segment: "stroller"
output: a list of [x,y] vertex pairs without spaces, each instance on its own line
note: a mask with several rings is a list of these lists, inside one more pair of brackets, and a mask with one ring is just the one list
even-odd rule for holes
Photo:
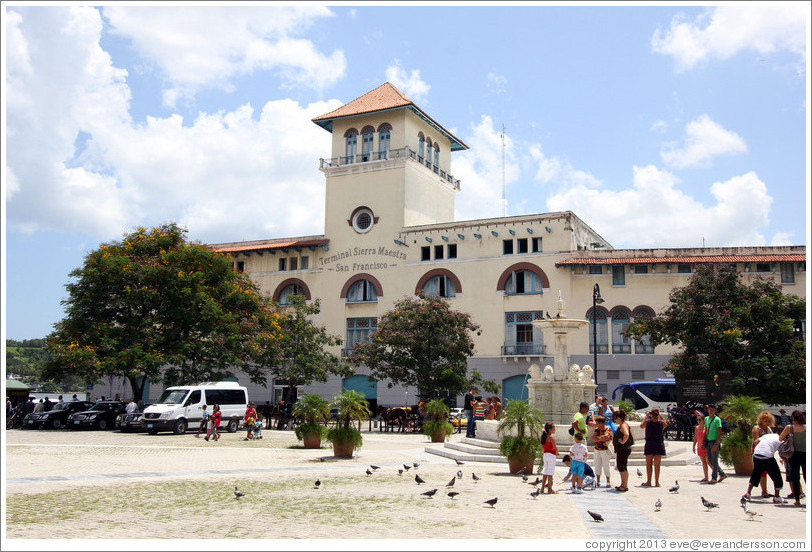
[[261,439],[263,438],[262,433],[262,425],[263,425],[261,420],[258,419],[254,422],[253,427],[253,439]]

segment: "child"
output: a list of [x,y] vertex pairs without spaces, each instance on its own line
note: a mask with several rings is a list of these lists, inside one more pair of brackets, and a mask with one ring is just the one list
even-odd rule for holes
[[253,431],[253,438],[256,439],[262,439],[262,421],[258,419],[254,422]]
[[202,412],[200,424],[197,432],[196,437],[199,438],[201,431],[205,430],[208,441],[209,429],[208,423],[209,419],[209,414],[207,410],[207,405],[203,404],[202,407]]
[[555,464],[557,453],[556,443],[553,435],[555,432],[555,425],[551,422],[546,422],[544,428],[541,438],[541,442],[543,446],[543,462],[542,481],[541,485],[542,491],[546,486],[548,494],[556,494],[552,487],[555,470]]
[[[595,474],[592,468],[588,464],[584,463],[583,465],[584,469],[583,483],[583,487],[585,488],[589,487],[594,485],[595,481]],[[569,469],[572,461],[569,455],[565,455],[562,460],[563,464],[564,463]],[[571,474],[569,471],[561,482],[563,483],[569,480]],[[575,489],[574,485],[572,489]]]
[[580,494],[583,489],[584,466],[586,462],[588,451],[587,447],[583,443],[583,435],[576,431],[574,435],[575,443],[570,447],[571,461],[571,465],[570,469],[574,486],[574,494]]

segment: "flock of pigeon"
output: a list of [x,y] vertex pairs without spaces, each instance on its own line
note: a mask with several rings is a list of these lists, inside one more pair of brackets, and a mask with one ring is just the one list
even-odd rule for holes
[[[522,469],[516,474],[521,476],[523,482],[536,488],[528,494],[535,499],[543,492],[540,486],[541,480],[538,476],[532,483]],[[447,495],[452,500],[461,493],[452,490],[457,480],[463,480],[463,470],[459,470],[445,486],[448,490]],[[741,497],[740,505],[748,517],[748,521],[752,521],[757,516],[763,515],[748,508],[746,497]],[[417,469],[419,465],[418,461],[411,464],[403,464],[403,468],[398,468],[397,473],[401,476],[412,468]],[[719,507],[719,504],[707,500],[703,497],[700,497],[702,505],[709,511]],[[603,516],[599,513],[588,510],[586,511],[595,522],[605,522]],[[425,496],[431,500],[438,491],[438,487],[421,493],[421,496]],[[372,464],[364,471],[368,477],[382,467]],[[482,502],[494,509],[498,500],[497,496]],[[679,482],[675,481],[675,485],[668,489],[669,493],[678,494],[680,487]],[[654,504],[654,512],[660,512],[663,505],[659,497]],[[415,472],[414,480],[418,486],[427,483]],[[239,499],[246,495],[235,486],[234,491],[235,499]],[[472,472],[471,476],[475,484],[482,479]],[[314,484],[314,489],[319,489],[322,483],[318,478]],[[465,463],[455,459],[457,466],[461,466]],[[642,477],[642,473],[638,467],[637,472],[638,477]]]

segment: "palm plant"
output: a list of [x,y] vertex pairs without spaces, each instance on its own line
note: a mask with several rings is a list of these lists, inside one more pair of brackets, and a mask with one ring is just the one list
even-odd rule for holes
[[512,473],[526,466],[531,472],[535,457],[541,447],[540,438],[544,425],[544,418],[541,411],[531,406],[527,401],[517,400],[508,400],[507,406],[505,410],[505,418],[501,420],[497,430],[498,434],[503,435],[500,445],[500,452],[508,458],[510,469]]
[[729,464],[733,464],[743,455],[749,455],[752,445],[751,428],[756,422],[759,414],[766,406],[756,397],[744,395],[727,395],[720,404],[723,408],[722,416],[735,426],[732,431],[723,437],[719,456],[722,461]]
[[441,399],[434,398],[429,401],[425,404],[425,410],[427,419],[423,425],[423,430],[425,434],[431,436],[433,442],[441,442],[445,440],[446,436],[451,435],[454,430],[453,425],[448,421],[449,409],[446,403]]
[[320,448],[320,442],[326,435],[327,429],[324,423],[328,418],[330,410],[330,405],[328,401],[319,395],[308,393],[299,398],[292,408],[292,415],[300,417],[304,419],[304,423],[297,425],[294,431],[297,438],[304,441],[306,448]]
[[[338,418],[337,425],[328,429],[327,438],[333,445],[336,456],[346,456],[344,447],[352,443],[352,449],[360,448],[363,441],[360,430],[361,421],[367,419],[371,414],[365,396],[357,391],[349,389],[335,396],[332,404],[338,411]],[[353,424],[358,421],[358,428]],[[348,456],[352,455],[351,449]]]

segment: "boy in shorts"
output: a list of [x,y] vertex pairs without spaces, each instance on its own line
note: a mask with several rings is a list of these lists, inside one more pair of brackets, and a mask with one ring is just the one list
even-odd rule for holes
[[579,431],[573,435],[575,442],[570,448],[571,463],[570,472],[572,474],[573,490],[574,494],[579,494],[583,491],[585,467],[588,453],[587,445],[583,444],[583,436]]

